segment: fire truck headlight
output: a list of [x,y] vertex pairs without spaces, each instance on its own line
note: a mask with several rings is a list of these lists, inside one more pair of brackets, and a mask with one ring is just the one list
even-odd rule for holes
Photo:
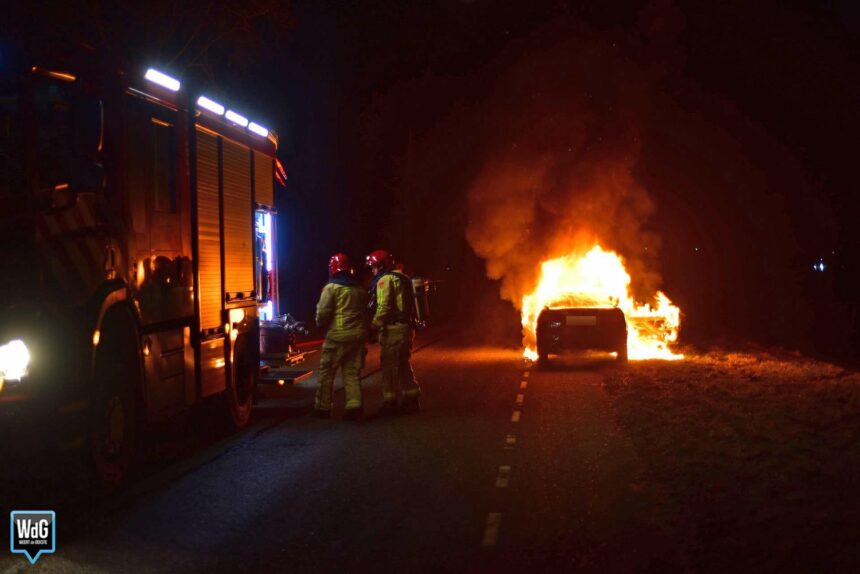
[[26,345],[19,339],[11,341],[4,345],[0,346],[0,381],[9,380],[18,381],[27,375],[30,361],[30,354]]

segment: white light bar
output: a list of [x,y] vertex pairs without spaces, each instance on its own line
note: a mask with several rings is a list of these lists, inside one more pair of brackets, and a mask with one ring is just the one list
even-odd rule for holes
[[269,133],[268,129],[253,122],[250,122],[248,129],[252,132],[263,137],[267,137]]
[[218,115],[223,115],[225,110],[224,106],[223,106],[212,100],[211,100],[204,96],[200,96],[197,101],[198,106],[214,113]]
[[175,92],[179,90],[181,85],[179,81],[157,70],[151,68],[147,70],[144,78]]
[[248,119],[238,114],[231,110],[227,110],[225,117],[232,122],[239,125],[243,127],[247,127],[249,122]]

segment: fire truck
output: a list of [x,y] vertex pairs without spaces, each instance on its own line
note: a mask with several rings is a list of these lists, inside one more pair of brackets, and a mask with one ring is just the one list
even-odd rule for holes
[[278,137],[249,114],[158,69],[109,68],[82,60],[69,67],[21,61],[17,67],[3,69],[0,97],[2,147],[0,197],[0,418],[5,442],[52,438],[61,449],[81,452],[99,481],[110,488],[122,482],[129,467],[136,433],[143,426],[169,417],[205,399],[221,402],[226,424],[239,429],[248,423],[259,373],[260,323],[278,315],[274,194],[283,172],[276,158]]

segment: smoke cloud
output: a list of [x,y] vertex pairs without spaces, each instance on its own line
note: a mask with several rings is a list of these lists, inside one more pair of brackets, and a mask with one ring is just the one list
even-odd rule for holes
[[[506,342],[516,338],[517,312],[523,296],[535,288],[542,260],[584,252],[596,242],[624,256],[637,302],[648,302],[665,280],[667,294],[684,312],[682,339],[691,344],[718,336],[746,337],[802,347],[814,327],[828,335],[820,340],[846,341],[829,317],[852,317],[834,302],[809,304],[828,290],[826,274],[810,277],[810,264],[821,255],[839,257],[834,216],[826,211],[831,200],[798,146],[784,139],[783,129],[771,131],[755,112],[762,87],[756,75],[747,82],[729,82],[711,69],[711,63],[731,61],[720,46],[702,46],[691,38],[710,26],[695,15],[688,31],[684,15],[666,2],[655,1],[619,29],[596,29],[570,15],[530,28],[527,35],[509,42],[489,59],[454,73],[431,69],[375,94],[360,123],[361,145],[350,148],[365,197],[356,220],[373,222],[373,243],[387,245],[411,267],[442,281],[452,300],[452,315],[479,334],[493,333]],[[771,65],[762,52],[747,74]],[[792,108],[787,106],[773,117],[785,119]],[[780,90],[771,86],[770,97],[777,104]],[[817,122],[820,115],[810,112],[805,121]],[[821,134],[847,132],[822,128]]]
[[480,107],[481,168],[468,191],[467,240],[477,255],[485,260],[487,276],[501,281],[501,295],[519,309],[523,295],[535,289],[542,260],[589,250],[596,242],[625,256],[633,282],[634,296],[644,299],[653,295],[660,281],[653,268],[660,242],[645,224],[656,208],[649,194],[634,178],[633,172],[639,156],[644,119],[652,102],[659,73],[630,57],[632,46],[609,34],[598,34],[587,29],[566,27],[537,35],[541,43],[515,45],[511,56],[499,66],[488,98]]

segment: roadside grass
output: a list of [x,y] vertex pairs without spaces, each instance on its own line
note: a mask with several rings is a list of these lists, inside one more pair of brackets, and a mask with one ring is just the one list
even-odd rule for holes
[[860,571],[860,488],[860,373],[799,356],[765,352],[741,353],[717,351],[676,362],[633,362],[625,369],[608,374],[604,382],[620,429],[633,441],[641,463],[639,477],[630,487],[658,501],[653,525],[674,541],[684,569],[699,571],[735,571],[755,568],[767,571]]

